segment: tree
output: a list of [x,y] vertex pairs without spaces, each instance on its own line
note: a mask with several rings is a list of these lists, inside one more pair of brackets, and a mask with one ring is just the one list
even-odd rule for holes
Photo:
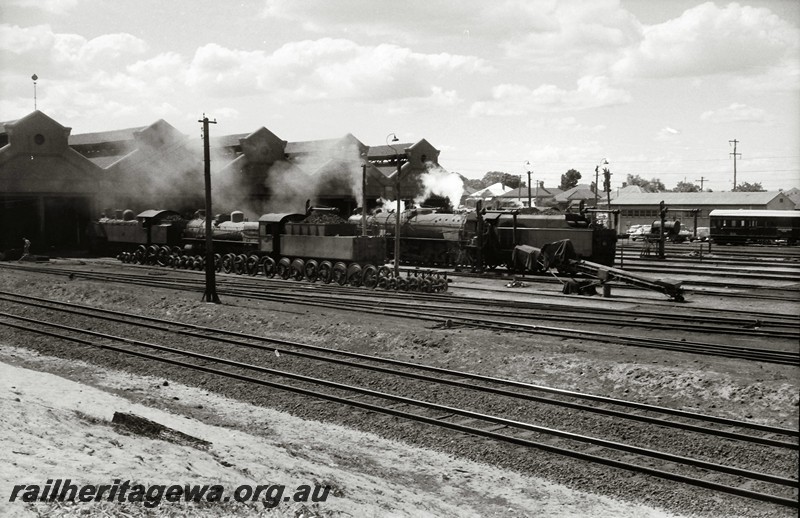
[[561,182],[559,188],[564,191],[565,191],[577,186],[581,177],[581,173],[574,169],[569,169],[565,174],[561,175]]
[[677,186],[672,190],[675,192],[699,192],[700,188],[696,185],[690,182],[682,181],[683,182],[678,182]]
[[513,188],[518,188],[521,184],[521,180],[519,176],[509,174],[504,172],[496,171],[486,172],[482,180],[484,188],[496,183],[501,183],[506,186]]
[[637,175],[628,174],[627,177],[626,185],[636,185],[642,188],[643,191],[648,192],[664,192],[666,189],[663,183],[659,179],[655,178],[647,180]]
[[732,192],[765,192],[760,182],[750,183],[746,182],[742,182],[735,187]]

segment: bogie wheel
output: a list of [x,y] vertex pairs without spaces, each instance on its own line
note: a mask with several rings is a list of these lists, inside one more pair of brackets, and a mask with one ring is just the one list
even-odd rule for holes
[[290,271],[290,276],[294,279],[299,281],[303,280],[304,276],[305,268],[305,262],[301,259],[297,258],[291,262]]
[[339,284],[340,286],[344,286],[348,280],[348,272],[345,263],[341,262],[337,262],[333,265],[332,274],[332,280]]
[[196,255],[193,260],[193,269],[196,270],[200,271],[204,269],[204,257],[199,255]]
[[276,272],[279,277],[283,279],[288,279],[290,275],[291,263],[289,259],[283,256],[278,263],[276,268]]
[[420,289],[420,279],[416,276],[411,276],[406,279],[409,291],[419,291]]
[[262,270],[266,278],[273,278],[276,273],[276,265],[275,260],[268,256],[265,256],[262,263]]
[[319,266],[318,277],[322,282],[326,284],[330,283],[333,277],[333,264],[329,261],[323,261]]
[[395,289],[399,291],[407,291],[408,289],[408,283],[405,278],[399,277],[397,277],[395,285]]
[[362,267],[356,263],[352,263],[347,269],[347,283],[351,286],[355,287],[359,287],[362,283],[363,271]]
[[378,276],[378,270],[375,266],[371,265],[366,265],[363,270],[362,282],[365,287],[369,289],[374,289],[378,284],[379,279]]
[[221,272],[221,271],[223,267],[223,259],[221,255],[216,253],[214,255],[215,272]]
[[234,266],[234,258],[233,254],[227,253],[222,258],[222,270],[226,273],[232,273]]
[[306,261],[304,269],[305,278],[314,283],[317,279],[319,274],[319,263],[315,260],[311,259]]
[[448,282],[447,278],[439,278],[438,280],[437,278],[437,283],[436,290],[439,292],[447,292],[449,285],[448,287]]

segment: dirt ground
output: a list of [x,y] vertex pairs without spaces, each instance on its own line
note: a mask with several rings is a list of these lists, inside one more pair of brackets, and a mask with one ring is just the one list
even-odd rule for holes
[[[227,398],[211,390],[177,382],[159,375],[125,372],[79,359],[66,359],[29,350],[26,335],[14,331],[0,334],[0,410],[4,417],[0,426],[0,508],[4,516],[152,515],[191,516],[263,515],[274,516],[540,516],[661,517],[683,515],[664,511],[662,506],[650,506],[583,491],[515,471],[392,440],[377,435]],[[154,288],[136,288],[3,271],[0,289],[262,334],[503,377],[540,384],[796,428],[798,421],[797,369],[746,362],[615,347],[554,338],[494,334],[462,329],[449,329],[389,318],[377,325],[358,315],[293,307],[265,308],[265,303],[231,298],[221,307],[197,303],[196,294],[176,293]],[[98,502],[75,504],[6,502],[15,484],[42,484],[57,477],[98,484],[120,479],[150,484],[221,484],[230,489],[240,484],[329,485],[332,489],[326,502],[285,502],[272,510],[257,503],[192,505],[163,503],[153,510],[137,504]],[[114,412],[131,412],[211,443],[207,449],[132,434],[109,424]],[[626,308],[637,303],[622,293],[613,303]],[[587,298],[585,304],[607,304],[611,302]],[[695,303],[713,307],[714,299]]]
[[[272,516],[414,516],[530,516],[665,517],[670,515],[659,511],[565,488],[557,484],[391,441],[376,436],[333,425],[299,419],[280,412],[248,405],[176,383],[163,386],[164,379],[132,375],[77,362],[66,365],[59,359],[39,356],[26,349],[3,346],[0,367],[0,410],[4,418],[0,427],[0,446],[4,458],[0,481],[4,501],[15,484],[44,484],[46,479],[71,478],[74,482],[109,483],[117,478],[167,484],[179,483],[220,484],[231,489],[241,484],[284,484],[290,488],[305,484],[329,484],[333,489],[324,504],[287,503],[270,512],[254,504],[223,504],[203,510],[212,515],[268,513]],[[209,450],[128,434],[109,425],[114,412],[134,413],[211,443]],[[72,505],[5,503],[5,516],[56,516],[123,512],[136,516],[147,511],[142,506],[104,502]],[[157,512],[200,514],[200,509],[165,503]],[[47,371],[68,375],[79,370],[83,384]],[[199,408],[211,419],[188,417],[179,411],[192,415]],[[37,370],[17,367],[21,362]]]

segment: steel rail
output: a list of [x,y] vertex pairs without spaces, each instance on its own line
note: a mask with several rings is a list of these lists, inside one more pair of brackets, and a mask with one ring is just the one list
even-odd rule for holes
[[[322,361],[440,384],[445,384],[471,390],[480,391],[605,415],[742,441],[792,449],[800,449],[799,444],[722,430],[686,423],[677,422],[610,409],[601,408],[532,395],[495,387],[486,387],[463,381],[406,372],[397,370],[397,366],[419,370],[435,372],[474,381],[490,382],[502,385],[554,393],[555,389],[455,371],[357,353],[335,350],[319,346],[208,327],[75,304],[21,295],[0,291],[0,300],[16,303],[21,303],[11,297],[26,299],[25,305],[93,318],[102,318],[86,312],[104,313],[104,320],[168,332],[245,347],[271,351]],[[250,343],[233,339],[209,336],[209,332],[308,350],[315,353],[330,354],[391,365],[393,367],[383,367],[322,356],[315,354]],[[625,401],[624,407],[671,415],[677,415],[695,420],[720,423],[720,419],[689,412],[666,412],[655,406]],[[597,396],[589,398],[582,394],[574,395],[566,391],[558,391],[562,395],[568,395],[577,399],[592,399],[603,403],[621,405],[621,401]],[[799,435],[791,430],[759,425],[761,430],[780,435]],[[751,423],[727,420],[723,424],[740,428],[752,428]],[[166,326],[175,326],[197,330],[191,331],[170,329]],[[46,304],[54,304],[66,307],[53,307]],[[130,322],[133,318],[140,322]]]
[[[741,329],[741,326],[786,328],[796,330],[800,324],[800,316],[740,310],[731,310],[726,313],[734,316],[729,317],[711,316],[703,317],[704,321],[723,325],[728,324],[737,326],[736,331],[758,335],[759,331]],[[503,307],[524,310],[531,310],[555,312],[572,308],[568,306],[526,301],[503,301]],[[658,327],[676,329],[666,321],[684,322],[691,321],[696,317],[677,313],[664,313],[659,315],[659,322],[626,322],[626,324],[644,327]],[[601,315],[629,316],[633,318],[651,316],[641,312],[622,309],[609,310],[605,308],[587,307],[582,309],[583,314],[590,313]],[[2,265],[14,269],[56,274],[81,274],[86,273],[75,270],[44,268],[35,268],[12,265]],[[408,300],[409,296],[413,296],[415,300],[443,300],[443,295],[432,293],[416,293],[412,294],[404,293],[402,300]],[[220,277],[220,282],[233,285],[241,284],[245,286],[252,286],[245,283],[248,276]],[[475,305],[485,304],[482,300],[468,297],[458,297],[459,303]],[[281,280],[266,279],[259,277],[260,282],[267,283],[272,287],[279,287],[287,285]],[[333,291],[337,287],[311,283],[321,291]],[[400,296],[390,291],[380,291],[382,297],[396,297],[401,300]],[[709,331],[726,331],[712,326],[707,326]],[[800,337],[800,331],[786,336],[790,338]],[[537,316],[545,317],[555,320],[559,318],[537,313]],[[692,308],[698,312],[708,312],[707,308]],[[188,282],[200,282],[189,277],[182,277]],[[100,272],[87,272],[99,275],[113,275]],[[133,274],[126,277],[141,278],[144,276]],[[190,275],[195,271],[188,270],[180,272]],[[528,282],[538,282],[543,280],[530,278]],[[151,270],[157,272],[164,270],[159,267]],[[461,286],[462,289],[471,289],[467,286]],[[149,283],[152,277],[146,276]],[[602,323],[602,319],[597,320]]]
[[[797,480],[764,473],[751,471],[614,442],[497,417],[395,395],[230,360],[140,341],[4,313],[0,313],[4,317],[122,342],[174,354],[181,355],[219,364],[287,378],[392,401],[398,403],[446,412],[450,415],[458,415],[476,420],[483,420],[509,427],[540,433],[670,462],[794,488],[798,487]],[[293,392],[439,426],[576,458],[732,494],[792,507],[798,507],[798,501],[776,495],[762,493],[719,483],[568,449],[526,439],[497,433],[493,431],[447,422],[440,419],[424,416],[299,387],[283,384],[141,352],[90,341],[7,322],[0,322],[6,326],[121,353],[228,377],[281,390]]]
[[[792,315],[782,315],[783,321],[776,320],[776,315],[772,314],[739,311],[734,313],[759,317],[755,319],[744,320],[728,317],[703,317],[713,323],[737,325],[735,329],[729,330],[713,326],[695,326],[688,329],[751,336],[762,336],[770,338],[781,337],[792,339],[800,337],[799,332],[767,332],[759,329],[765,327],[788,328],[795,330],[800,322],[800,318]],[[567,306],[562,308],[548,304],[519,301],[504,301],[503,307],[524,310],[538,310],[537,317],[552,320],[565,320],[561,316],[543,315],[540,310],[551,312],[572,309]],[[94,272],[81,272],[73,270],[57,270],[48,269],[35,271],[53,274],[71,274],[86,278],[119,279],[116,275]],[[443,301],[442,295],[417,293],[404,295],[402,299],[392,291],[378,292],[384,298],[394,297],[398,300],[407,300],[411,297],[415,300],[428,300]],[[611,313],[634,318],[645,318],[651,315],[638,312],[623,310],[609,310],[602,308],[582,308],[582,311],[604,315]],[[681,329],[669,323],[641,321],[636,322],[624,321],[625,325],[649,328],[666,329]],[[682,322],[691,320],[689,316],[678,314],[664,314],[659,316],[660,321],[668,320]],[[233,286],[240,285],[253,289],[253,284],[244,284],[238,276],[227,279],[222,278],[222,282]],[[474,298],[460,297],[457,304],[477,306],[485,303]],[[270,287],[283,286],[285,290],[295,290],[281,281],[266,279],[261,282],[270,282]],[[598,318],[592,322],[619,326],[619,321]],[[150,276],[126,275],[129,279],[146,279],[147,284],[152,284],[154,280]],[[374,293],[370,291],[371,297],[354,291],[352,297],[374,298]],[[312,284],[317,289],[332,291],[334,287]],[[480,312],[498,313],[503,310],[496,310],[481,308]],[[190,278],[184,278],[184,282],[197,283],[201,281]],[[176,280],[158,281],[170,285],[177,283]],[[338,297],[342,294],[340,290],[333,296]],[[447,298],[448,302],[455,303],[452,298]],[[20,270],[31,270],[24,267]],[[520,316],[511,313],[510,316]]]
[[[405,317],[440,322],[448,320],[466,325],[488,329],[534,333],[576,339],[590,339],[605,343],[620,344],[646,348],[668,350],[713,356],[793,365],[800,364],[800,357],[798,353],[712,344],[705,342],[694,342],[640,337],[632,338],[625,336],[589,331],[578,331],[570,329],[519,323],[475,319],[455,316],[447,314],[434,314],[429,311],[407,310],[400,310],[393,306],[389,309],[376,308],[365,308],[363,304],[345,304],[340,295],[336,300],[336,308],[345,309],[385,316]],[[149,278],[141,281],[122,280],[118,275],[70,272],[76,277],[91,279],[100,279],[137,285],[158,286],[193,291],[174,280],[164,281]],[[219,292],[234,296],[245,296],[255,299],[289,302],[298,304],[330,308],[328,304],[308,300],[300,295],[265,295],[261,292],[228,291],[220,287]]]

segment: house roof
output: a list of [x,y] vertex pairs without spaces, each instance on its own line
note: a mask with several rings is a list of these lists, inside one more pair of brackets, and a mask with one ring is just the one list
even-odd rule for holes
[[[531,186],[530,194],[532,198],[536,198],[538,199],[552,197],[556,194],[563,192],[559,189],[553,188],[549,189],[541,186],[537,189],[535,186]],[[528,186],[524,186],[520,188],[514,188],[499,196],[502,198],[527,198],[528,194]],[[556,190],[555,194],[552,191]]]
[[586,184],[580,184],[576,186],[560,193],[552,198],[557,202],[562,203],[577,200],[583,200],[594,199],[595,195],[595,192],[591,190],[590,186]]
[[622,192],[611,202],[616,205],[650,205],[657,204],[662,200],[668,205],[676,205],[680,204],[697,206],[704,205],[766,205],[779,196],[788,196],[778,191],[766,191],[762,192],[674,192],[652,193]]

